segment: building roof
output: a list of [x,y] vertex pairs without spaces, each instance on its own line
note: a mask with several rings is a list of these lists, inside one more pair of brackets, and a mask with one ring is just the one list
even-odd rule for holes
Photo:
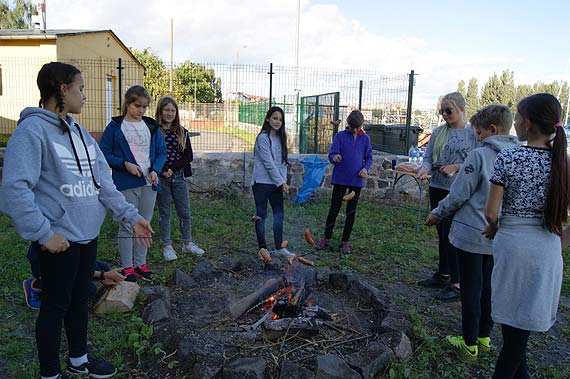
[[35,29],[0,29],[0,40],[36,39],[43,39],[48,40],[53,39],[57,39],[58,37],[100,33],[109,33],[126,52],[130,55],[133,60],[143,67],[145,66],[134,56],[130,50],[117,36],[111,29],[103,30],[59,29],[49,29],[45,30]]

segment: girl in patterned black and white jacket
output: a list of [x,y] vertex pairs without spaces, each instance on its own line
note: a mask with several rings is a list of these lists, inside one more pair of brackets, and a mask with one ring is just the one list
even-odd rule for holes
[[518,102],[515,118],[515,130],[520,141],[527,141],[527,145],[500,151],[495,163],[485,215],[488,223],[483,232],[488,238],[494,238],[493,245],[494,268],[491,281],[492,293],[492,319],[502,325],[503,345],[495,368],[494,379],[530,378],[526,360],[526,348],[531,331],[545,332],[555,323],[561,288],[563,266],[561,236],[569,234],[563,231],[562,224],[567,224],[570,205],[570,187],[569,162],[566,150],[566,138],[561,122],[561,105],[554,96],[544,93],[530,96]]

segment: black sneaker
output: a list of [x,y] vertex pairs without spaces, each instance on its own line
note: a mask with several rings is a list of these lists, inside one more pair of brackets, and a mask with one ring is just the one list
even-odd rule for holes
[[103,359],[99,359],[92,355],[88,353],[88,362],[85,363],[79,366],[73,366],[68,357],[67,362],[67,374],[74,375],[88,375],[93,378],[99,379],[103,379],[112,377],[117,373],[117,369],[115,366]]
[[460,289],[458,288],[454,285],[450,283],[443,289],[434,293],[432,296],[437,299],[443,301],[453,301],[460,300]]
[[424,287],[443,288],[447,287],[450,282],[449,277],[445,277],[440,274],[439,272],[435,272],[431,277],[423,280],[418,281],[417,284]]

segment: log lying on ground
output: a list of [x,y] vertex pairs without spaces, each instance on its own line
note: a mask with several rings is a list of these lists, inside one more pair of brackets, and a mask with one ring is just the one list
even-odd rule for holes
[[282,280],[274,279],[269,279],[265,284],[254,292],[244,298],[231,305],[229,309],[232,318],[237,319],[242,316],[245,312],[257,304],[261,303],[263,301],[279,290],[283,284]]
[[138,284],[134,282],[123,281],[113,288],[108,288],[96,304],[94,308],[95,313],[105,313],[113,311],[123,312],[131,310],[134,306],[136,298],[139,292],[140,288]]

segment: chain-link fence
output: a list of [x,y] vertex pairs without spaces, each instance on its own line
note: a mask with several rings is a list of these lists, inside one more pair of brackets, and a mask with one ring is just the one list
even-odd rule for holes
[[[315,68],[301,68],[272,65],[185,63],[172,65],[172,75],[168,75],[170,67],[162,67],[157,75],[156,67],[146,67],[146,75],[143,67],[135,62],[103,59],[92,60],[78,59],[67,62],[79,67],[84,76],[87,101],[77,121],[89,129],[97,139],[112,116],[120,114],[120,108],[125,90],[135,84],[144,84],[154,97],[147,115],[154,117],[156,100],[160,95],[172,93],[179,102],[181,122],[192,134],[192,144],[196,151],[252,151],[254,141],[270,105],[279,105],[285,110],[285,125],[289,138],[291,151],[326,151],[335,131],[330,128],[330,120],[337,117],[344,120],[351,109],[362,109],[367,124],[405,123],[413,74],[386,74],[377,71]],[[36,82],[37,72],[46,59],[10,58],[0,57],[0,135],[9,136],[13,132],[21,110],[29,106],[37,106],[39,98]],[[334,94],[334,109],[338,109],[338,113],[321,110],[317,124],[307,124],[312,100],[321,94]],[[315,125],[319,126],[319,132],[315,133]],[[329,113],[329,118],[322,117],[324,113]]]

